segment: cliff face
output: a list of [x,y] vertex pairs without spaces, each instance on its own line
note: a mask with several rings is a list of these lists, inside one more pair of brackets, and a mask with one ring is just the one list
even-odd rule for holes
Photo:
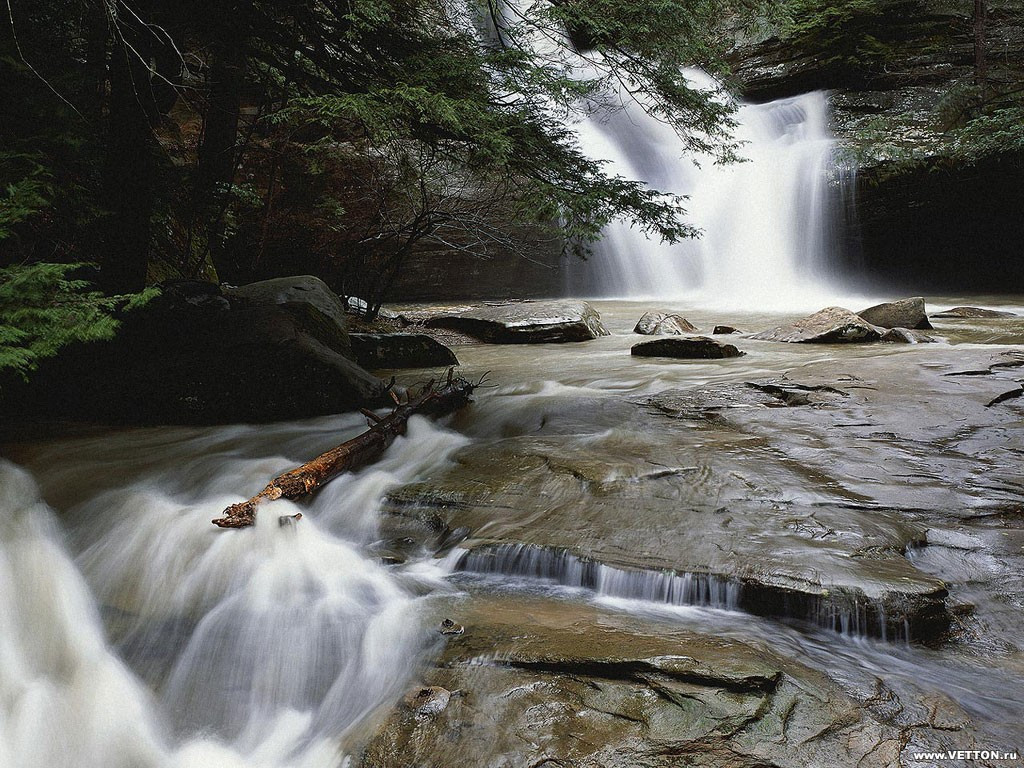
[[[876,0],[873,12],[846,21],[848,28],[798,36],[771,35],[738,47],[734,53],[737,80],[746,99],[762,102],[816,89],[830,90],[836,136],[859,167],[852,207],[847,209],[846,265],[849,273],[867,283],[888,283],[928,291],[959,290],[1024,291],[1024,215],[1024,158],[1018,149],[993,153],[980,160],[968,160],[952,152],[943,140],[945,131],[958,123],[959,113],[976,78],[974,1],[928,2],[921,0]],[[1024,89],[1024,3],[1017,1],[989,2],[983,33],[987,83],[991,89]]]

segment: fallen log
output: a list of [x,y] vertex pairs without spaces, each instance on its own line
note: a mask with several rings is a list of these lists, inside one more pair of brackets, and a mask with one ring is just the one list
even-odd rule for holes
[[450,369],[446,383],[438,388],[430,381],[419,395],[402,404],[396,398],[396,407],[389,415],[381,417],[370,411],[363,411],[371,425],[367,431],[300,466],[275,478],[259,493],[247,501],[231,505],[224,510],[224,516],[213,520],[213,524],[223,528],[243,528],[254,524],[257,507],[264,502],[283,498],[293,499],[308,495],[341,473],[353,471],[374,462],[398,436],[406,433],[408,419],[415,414],[439,416],[454,412],[469,403],[473,391],[480,385],[455,377]]

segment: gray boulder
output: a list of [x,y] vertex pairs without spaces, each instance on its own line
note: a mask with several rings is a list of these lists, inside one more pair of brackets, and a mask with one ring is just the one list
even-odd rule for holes
[[697,332],[697,328],[679,314],[663,312],[646,312],[640,319],[634,328],[634,333],[645,335],[679,335]]
[[308,275],[291,277],[275,278],[236,287],[224,287],[224,293],[233,308],[253,308],[277,306],[295,316],[306,327],[317,325],[320,337],[331,337],[330,346],[348,357],[352,356],[347,330],[346,305],[320,278]]
[[461,332],[483,341],[498,344],[531,343],[561,343],[587,341],[609,334],[596,310],[587,302],[575,300],[523,302],[475,307],[428,317],[422,322],[426,327],[445,328]]
[[910,344],[929,343],[933,343],[937,340],[929,335],[922,332],[900,327],[888,329],[881,337],[879,341],[891,343],[906,343]]
[[1017,316],[1015,313],[1006,311],[994,310],[984,308],[965,306],[959,306],[939,313],[935,313],[933,317],[950,318],[996,318],[1013,317]]
[[927,316],[924,297],[914,297],[891,302],[882,303],[868,308],[857,314],[868,323],[884,328],[925,329],[932,328]]
[[754,335],[754,339],[769,341],[795,343],[856,343],[876,341],[881,338],[883,330],[867,322],[849,310],[839,307],[828,307],[810,316],[782,326]]
[[632,356],[655,357],[669,357],[681,359],[720,359],[740,356],[744,354],[733,345],[722,343],[707,337],[667,338],[643,342],[635,345],[631,349]]
[[358,364],[368,369],[422,368],[459,365],[459,361],[452,350],[426,334],[349,334],[353,351]]

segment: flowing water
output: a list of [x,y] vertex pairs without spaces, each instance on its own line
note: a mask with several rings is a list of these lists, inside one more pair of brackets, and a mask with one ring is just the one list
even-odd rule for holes
[[[688,196],[686,220],[701,230],[701,237],[672,245],[653,240],[624,222],[612,223],[586,263],[572,265],[569,276],[570,294],[665,299],[733,308],[756,307],[762,310],[818,309],[839,290],[833,279],[839,236],[836,226],[843,184],[850,181],[850,172],[835,165],[835,142],[830,134],[828,102],[825,93],[817,92],[765,104],[739,107],[736,134],[744,162],[717,166],[708,158],[685,157],[682,144],[673,129],[634,104],[610,115],[586,119],[576,128],[585,153],[611,161],[609,169],[628,178],[642,179],[655,189]],[[690,74],[703,89],[712,90],[715,84],[700,72]]]
[[[377,500],[386,488],[429,471],[466,440],[416,418],[382,463],[356,477],[345,477],[325,489],[300,525],[281,524],[269,514],[252,530],[225,536],[209,523],[228,503],[259,489],[271,476],[363,429],[363,417],[346,416],[274,427],[129,431],[36,447],[29,454],[43,493],[29,474],[9,463],[0,464],[0,544],[0,765],[22,768],[148,766],[339,766],[348,730],[376,707],[391,703],[433,641],[418,621],[419,586],[388,571],[365,547],[375,539]],[[296,511],[283,502],[281,515]]]
[[[1024,635],[1020,622],[1020,555],[991,547],[984,527],[965,534],[951,522],[936,526],[946,537],[966,536],[977,545],[907,554],[922,571],[963,582],[957,598],[976,607],[976,641],[938,650],[866,638],[859,618],[817,623],[837,630],[744,615],[737,581],[663,571],[639,573],[516,545],[489,557],[460,551],[435,559],[436,541],[395,556],[382,524],[383,499],[390,489],[444,475],[461,448],[484,454],[506,441],[538,435],[557,438],[567,455],[598,456],[598,486],[631,481],[630,450],[659,450],[685,474],[692,503],[802,505],[870,503],[886,531],[904,525],[900,510],[954,503],[967,510],[1021,495],[1002,456],[1013,450],[980,433],[975,444],[993,477],[984,482],[961,451],[920,444],[887,448],[793,425],[791,440],[765,464],[762,437],[737,446],[729,430],[707,427],[683,438],[623,422],[624,401],[668,389],[761,378],[824,364],[858,365],[876,359],[897,383],[908,358],[935,365],[923,351],[889,347],[834,349],[754,343],[740,361],[683,364],[629,357],[632,323],[649,304],[604,302],[598,305],[615,334],[584,345],[460,348],[468,373],[490,372],[496,388],[481,390],[476,406],[440,425],[416,418],[379,464],[331,483],[292,521],[297,505],[277,501],[252,530],[222,531],[209,523],[225,506],[256,493],[269,478],[362,431],[363,417],[349,415],[276,425],[103,431],[7,445],[0,471],[0,766],[110,768],[316,768],[347,765],[374,717],[391,707],[437,650],[435,598],[463,589],[478,596],[501,590],[540,591],[765,647],[826,673],[853,696],[866,699],[879,678],[910,701],[943,692],[973,718],[974,730],[1005,749],[1021,739]],[[701,240],[670,247],[648,241],[623,224],[613,224],[592,259],[571,277],[574,294],[657,298],[681,309],[702,328],[720,322],[757,330],[783,319],[771,311],[820,307],[837,299],[829,268],[836,180],[825,95],[812,94],[740,109],[738,134],[749,162],[723,167],[686,161],[673,131],[635,107],[577,125],[582,147],[624,175],[690,197],[690,220],[705,231]],[[1019,323],[961,321],[939,329],[947,358],[1021,342]],[[612,544],[655,543],[676,518],[643,519],[637,514],[606,535]],[[522,499],[523,512],[542,528],[557,499]],[[879,461],[917,467],[914,481],[872,473]],[[949,421],[943,405],[924,415],[936,423]],[[450,573],[456,566],[487,577]]]
[[[559,599],[597,600],[605,606],[767,646],[828,673],[851,691],[867,691],[879,675],[908,697],[942,691],[974,718],[976,730],[1004,747],[1020,736],[1023,634],[1014,600],[992,591],[993,579],[1014,596],[1017,560],[987,549],[985,528],[972,529],[977,551],[926,549],[916,564],[965,583],[957,594],[974,603],[983,632],[968,646],[934,650],[744,616],[728,583],[653,576],[644,582],[608,568],[591,579],[576,576],[594,564],[566,563],[561,571],[505,564],[486,578],[447,574],[455,561],[433,558],[434,543],[411,553],[404,564],[385,566],[389,543],[380,527],[383,496],[398,485],[444,476],[460,449],[484,454],[499,442],[537,433],[563,439],[564,451],[605,454],[612,469],[638,438],[660,451],[693,451],[673,461],[722,461],[727,476],[750,472],[748,458],[726,445],[727,430],[704,429],[689,448],[669,433],[634,435],[617,410],[621,401],[672,387],[765,377],[828,363],[854,368],[871,360],[898,378],[908,361],[1000,350],[1022,337],[1019,321],[950,321],[936,332],[948,341],[938,345],[833,349],[749,342],[740,361],[686,363],[630,358],[631,326],[645,304],[603,303],[597,304],[614,334],[588,344],[459,348],[467,372],[490,370],[497,387],[482,390],[470,410],[441,425],[416,418],[379,464],[330,483],[303,511],[301,522],[278,522],[298,507],[281,501],[249,531],[221,531],[209,523],[226,505],[256,492],[267,479],[363,429],[363,418],[349,415],[276,425],[100,431],[75,437],[8,444],[0,471],[0,616],[0,765],[33,768],[47,766],[342,766],[371,715],[392,705],[436,649],[438,616],[431,601],[454,590],[536,589],[546,581],[593,588],[559,593]],[[781,467],[774,469],[797,505],[851,490],[890,505],[921,508],[923,499],[943,502],[954,485],[964,508],[989,503],[996,492],[972,481],[958,452],[922,444],[920,450],[951,476],[885,485],[838,464],[843,490],[809,472],[801,489]],[[702,326],[719,320],[753,328],[778,320],[777,316],[694,312],[689,319]],[[609,535],[660,536],[636,518]],[[688,476],[697,496],[717,493],[701,470]],[[552,499],[522,502],[541,524]],[[994,484],[992,445],[976,442]],[[754,494],[775,494],[768,474]],[[794,423],[792,450],[799,450],[802,426]],[[1019,502],[1019,487],[998,492]],[[902,512],[880,513],[897,526]],[[901,460],[901,446],[884,460]]]

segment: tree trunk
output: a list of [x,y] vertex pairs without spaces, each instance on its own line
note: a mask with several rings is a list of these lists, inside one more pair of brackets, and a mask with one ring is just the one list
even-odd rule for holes
[[435,388],[430,383],[419,396],[404,404],[398,405],[390,415],[381,419],[370,412],[363,411],[373,423],[367,431],[306,463],[275,478],[258,494],[247,501],[229,506],[224,511],[224,516],[213,520],[213,524],[223,528],[240,528],[254,525],[256,508],[264,502],[282,498],[293,499],[308,495],[339,474],[358,469],[378,459],[397,436],[405,433],[408,420],[414,414],[439,416],[453,412],[469,403],[472,392],[479,385],[460,379],[454,379],[450,370],[447,382],[443,387]]
[[[153,3],[144,1],[133,4],[133,12],[125,10],[116,21],[117,33],[110,62],[110,86],[107,153],[105,165],[105,180],[107,204],[112,214],[105,229],[104,250],[100,260],[102,285],[108,293],[124,293],[138,291],[145,287],[151,237],[151,219],[153,215],[157,169],[157,144],[153,132],[158,116],[150,81],[150,54],[153,38],[148,28],[138,20],[151,18]],[[119,3],[114,9],[124,10]]]
[[195,199],[198,211],[203,218],[207,249],[221,279],[236,279],[232,265],[224,263],[223,254],[224,217],[228,191],[234,180],[237,160],[237,147],[241,105],[248,60],[250,0],[224,3],[217,24],[211,25],[211,55],[209,85],[202,140],[199,150]]
[[973,27],[975,64],[974,68],[975,82],[976,86],[981,89],[986,89],[988,75],[986,38],[987,18],[987,0],[975,0],[974,7]]

